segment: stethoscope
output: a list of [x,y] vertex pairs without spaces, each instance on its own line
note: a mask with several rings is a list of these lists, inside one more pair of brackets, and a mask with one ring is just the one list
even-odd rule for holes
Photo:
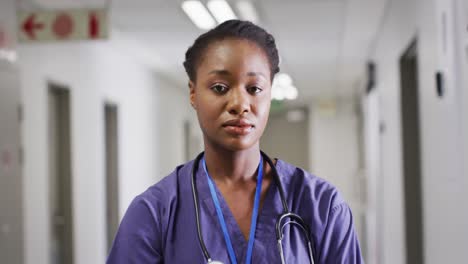
[[[282,243],[284,228],[290,224],[297,226],[302,232],[305,235],[307,242],[310,264],[314,264],[314,257],[312,249],[312,241],[309,227],[300,216],[291,212],[290,211],[285,198],[284,192],[279,175],[273,162],[265,153],[261,151],[261,154],[272,169],[274,179],[276,182],[283,208],[283,213],[278,218],[275,226],[276,232],[277,246],[280,253],[281,263],[285,264],[285,261]],[[198,239],[207,263],[218,264],[222,264],[222,262],[212,260],[203,239],[200,221],[200,217],[198,196],[198,192],[196,186],[196,173],[198,170],[198,166],[205,152],[201,152],[196,158],[192,168],[191,183],[195,209]]]

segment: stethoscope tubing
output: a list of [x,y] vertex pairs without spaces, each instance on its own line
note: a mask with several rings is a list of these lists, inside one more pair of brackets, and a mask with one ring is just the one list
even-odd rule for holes
[[[283,230],[286,225],[292,224],[297,225],[307,238],[308,250],[310,263],[314,264],[314,258],[312,240],[309,227],[300,216],[289,211],[289,208],[286,201],[283,187],[279,175],[273,162],[263,151],[260,151],[263,157],[272,169],[273,173],[273,177],[276,183],[282,204],[284,213],[279,216],[275,226],[278,249],[280,253],[281,263],[285,264],[285,260],[282,246]],[[201,152],[195,159],[192,167],[191,184],[193,198],[195,210],[198,240],[205,258],[208,263],[220,263],[212,260],[204,242],[201,228],[200,217],[200,211],[198,199],[198,192],[196,185],[195,178],[199,163],[205,152]],[[283,225],[282,226],[283,219],[291,219]]]
[[198,201],[198,191],[195,185],[196,185],[195,180],[195,175],[198,168],[198,164],[203,156],[205,152],[201,152],[196,158],[193,165],[192,170],[191,184],[196,216],[197,231],[199,242],[206,260],[210,263],[212,262],[210,255],[205,245],[201,229],[200,218],[199,206]]

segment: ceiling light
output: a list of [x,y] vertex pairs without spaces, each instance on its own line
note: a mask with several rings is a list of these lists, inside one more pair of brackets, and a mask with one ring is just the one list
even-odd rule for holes
[[228,20],[234,19],[238,19],[229,5],[225,0],[211,0],[207,2],[207,6],[210,11],[218,22],[218,23],[222,23]]
[[298,95],[298,90],[293,84],[292,78],[287,74],[283,73],[278,73],[274,78],[272,88],[272,98],[275,100],[282,100],[286,99],[289,100],[293,100],[297,99]]
[[272,91],[272,99],[275,100],[281,101],[285,99],[285,98],[282,87],[277,86],[273,86]]
[[189,1],[184,1],[182,4],[182,8],[187,15],[192,21],[196,26],[203,30],[207,30],[213,28],[216,24],[216,23],[213,18],[205,7],[200,1],[194,0],[187,0]]
[[4,59],[5,60],[10,61],[8,62],[12,63],[16,62],[17,58],[17,54],[14,50],[0,49],[0,61]]
[[285,86],[290,85],[292,85],[292,79],[288,74],[284,73],[279,73],[275,76],[274,81],[279,85]]
[[237,2],[237,11],[238,9],[240,15],[243,20],[247,20],[252,22],[254,23],[258,23],[258,16],[256,11],[255,8],[251,2],[246,0],[242,0]]
[[298,91],[296,87],[292,85],[288,85],[283,87],[284,91],[284,95],[286,99],[290,100],[294,100],[297,99],[298,95]]

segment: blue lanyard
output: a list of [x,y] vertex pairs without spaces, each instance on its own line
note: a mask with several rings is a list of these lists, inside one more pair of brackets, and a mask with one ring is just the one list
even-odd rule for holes
[[[251,262],[254,241],[259,207],[263,174],[263,157],[260,157],[260,161],[258,169],[257,182],[255,195],[254,206],[252,214],[250,232],[247,251],[245,264],[250,264]],[[208,173],[205,160],[203,157],[202,162],[208,181],[208,183],[213,201],[216,209],[217,214],[225,240],[230,258],[232,264],[237,264],[236,255],[235,257],[234,251],[224,218],[217,195],[215,189],[214,184],[211,178]]]

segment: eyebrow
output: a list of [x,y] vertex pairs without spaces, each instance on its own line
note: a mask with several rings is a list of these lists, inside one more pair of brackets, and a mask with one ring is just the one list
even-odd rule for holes
[[214,71],[210,71],[209,74],[210,75],[214,74],[215,75],[231,75],[231,73],[229,71],[225,70],[212,70]]
[[[216,75],[230,76],[232,74],[227,70],[214,70],[209,72],[209,75],[213,74]],[[246,74],[250,77],[261,76],[265,78],[266,78],[265,74],[264,74],[260,72],[249,72]]]

